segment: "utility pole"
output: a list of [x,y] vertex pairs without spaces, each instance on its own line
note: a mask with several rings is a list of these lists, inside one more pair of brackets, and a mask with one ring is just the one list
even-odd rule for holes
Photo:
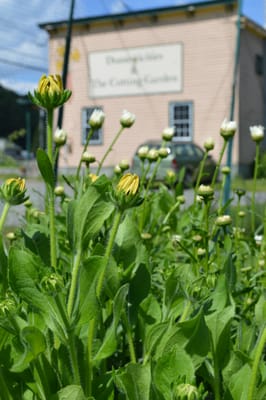
[[[73,18],[74,12],[75,0],[71,0],[70,11],[68,20],[66,37],[65,46],[64,60],[63,64],[62,79],[63,86],[65,89],[67,79],[69,60],[71,43],[72,33],[72,28]],[[57,127],[62,128],[64,105],[59,108],[58,113]],[[57,157],[55,164],[55,175],[57,178],[58,163],[58,159]]]
[[[235,102],[235,96],[237,80],[239,63],[240,47],[241,21],[242,11],[242,0],[238,0],[237,24],[237,28],[236,41],[235,50],[234,65],[232,85],[231,101],[230,108],[230,118],[229,116],[230,121],[234,120]],[[228,202],[230,197],[231,183],[231,174],[232,158],[233,138],[231,138],[228,143],[227,152],[227,165],[230,169],[230,173],[226,177],[225,185],[224,190],[223,196],[225,205]]]

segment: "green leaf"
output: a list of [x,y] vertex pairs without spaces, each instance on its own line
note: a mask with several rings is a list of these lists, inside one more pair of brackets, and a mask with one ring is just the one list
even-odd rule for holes
[[164,400],[173,400],[173,387],[182,379],[189,383],[193,382],[195,372],[192,360],[185,350],[181,348],[176,344],[170,351],[164,353],[158,360],[154,369],[154,383],[163,396]]
[[231,321],[234,316],[235,311],[233,306],[229,306],[221,311],[216,311],[210,315],[206,316],[206,322],[211,334],[214,352],[218,362],[220,369],[222,369],[228,358],[230,354],[230,348],[231,334],[230,336]]
[[125,303],[129,288],[127,283],[126,285],[122,286],[117,293],[116,297],[114,298],[113,313],[113,320],[111,326],[107,330],[102,344],[100,348],[94,358],[94,360],[100,360],[108,357],[114,353],[116,349],[117,345],[117,327],[120,320],[121,315],[124,310]]
[[47,154],[44,150],[39,148],[37,151],[36,156],[38,166],[41,174],[46,184],[52,189],[54,188],[55,184],[55,177],[53,168],[50,160]]
[[38,308],[43,311],[47,313],[47,300],[45,295],[38,290],[36,284],[39,280],[40,261],[38,257],[35,256],[31,253],[24,250],[12,247],[10,250],[9,257],[10,283],[14,291],[18,294],[29,304],[33,307]]
[[266,319],[266,294],[264,293],[262,293],[255,307],[255,318],[256,322],[258,325],[262,325],[265,323]]
[[92,256],[85,260],[82,266],[80,276],[80,290],[79,313],[79,324],[80,326],[89,322],[93,318],[95,317],[100,309],[100,306],[96,294],[96,288],[98,280],[98,277],[105,262],[104,257],[98,256]]
[[85,400],[87,399],[80,385],[69,385],[60,390],[57,394],[58,396],[57,400]]
[[151,278],[150,274],[147,269],[145,264],[141,264],[138,268],[130,282],[129,291],[129,304],[130,302],[129,314],[131,322],[134,323],[136,320],[138,314],[139,306],[142,300],[146,298],[149,292],[151,284]]
[[248,389],[251,375],[251,369],[249,365],[245,364],[239,371],[231,376],[231,379],[228,386],[230,391],[231,397],[229,397],[233,400],[246,400],[247,398]]
[[150,400],[151,373],[149,364],[144,365],[129,363],[123,372],[115,376],[115,380],[116,384],[120,390],[122,390],[125,395],[127,400]]

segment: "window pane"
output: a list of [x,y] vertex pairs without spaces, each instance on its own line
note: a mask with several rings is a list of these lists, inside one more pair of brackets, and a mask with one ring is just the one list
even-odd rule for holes
[[[90,132],[89,120],[92,113],[95,109],[103,109],[100,107],[90,107],[82,109],[82,144],[84,145],[88,136]],[[90,144],[101,144],[102,142],[102,132],[103,134],[102,128],[94,131],[92,136],[90,140]]]
[[170,112],[171,118],[170,125],[175,127],[175,138],[177,138],[181,140],[191,140],[192,138],[192,103],[174,103],[170,104],[171,109]]

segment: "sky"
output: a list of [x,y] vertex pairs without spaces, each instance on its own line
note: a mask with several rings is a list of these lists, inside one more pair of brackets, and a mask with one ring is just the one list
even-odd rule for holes
[[[71,0],[26,0],[22,1],[14,0],[0,0],[0,85],[23,95],[35,88],[41,75],[48,73],[48,34],[37,26],[41,23],[64,20],[68,18]],[[200,2],[201,0],[127,0],[75,0],[74,18],[79,18],[146,9],[160,7],[165,7]],[[266,0],[242,0],[242,13],[263,27],[266,22]]]

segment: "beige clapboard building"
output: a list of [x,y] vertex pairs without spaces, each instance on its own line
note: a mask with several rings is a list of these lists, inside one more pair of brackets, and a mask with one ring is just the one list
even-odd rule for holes
[[[266,31],[246,17],[241,16],[241,26],[239,30],[237,4],[234,0],[222,0],[189,5],[155,9],[115,15],[101,16],[73,20],[72,37],[67,87],[73,91],[71,99],[64,108],[63,128],[68,132],[69,142],[62,154],[60,164],[63,169],[76,167],[82,151],[82,145],[89,130],[88,119],[93,108],[101,108],[107,116],[103,128],[95,134],[91,141],[90,152],[100,159],[110,144],[119,127],[119,121],[122,111],[126,109],[136,115],[136,122],[132,128],[125,130],[119,141],[106,160],[105,167],[113,167],[122,159],[131,160],[137,146],[150,139],[159,139],[164,128],[168,126],[175,126],[175,140],[190,141],[202,145],[207,137],[213,137],[216,143],[213,155],[217,159],[223,143],[218,130],[224,118],[229,118],[232,102],[232,92],[237,43],[240,45],[239,60],[235,85],[234,116],[239,128],[233,144],[232,153],[232,164],[236,173],[248,174],[254,157],[255,147],[250,138],[249,126],[265,123],[265,65],[264,60]],[[49,47],[50,73],[58,73],[62,71],[67,21],[59,21],[40,25],[49,33]]]

